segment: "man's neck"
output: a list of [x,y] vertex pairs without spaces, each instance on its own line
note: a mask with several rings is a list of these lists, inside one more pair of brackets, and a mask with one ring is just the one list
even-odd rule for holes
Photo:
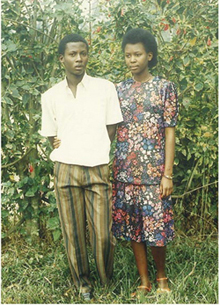
[[85,74],[77,76],[75,75],[68,75],[70,74],[66,75],[68,86],[71,88],[76,88],[77,86],[82,80]]
[[79,76],[73,75],[66,75],[68,85],[72,92],[75,98],[76,98],[77,89],[77,85],[81,82],[85,74]]

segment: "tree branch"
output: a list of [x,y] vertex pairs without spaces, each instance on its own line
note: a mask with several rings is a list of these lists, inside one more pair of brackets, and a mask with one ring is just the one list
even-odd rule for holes
[[189,194],[193,192],[202,188],[204,188],[211,185],[218,183],[218,180],[216,180],[216,181],[205,185],[201,186],[190,191],[186,192],[181,195],[172,195],[172,198],[182,198],[187,194]]
[[34,148],[30,148],[23,156],[16,160],[11,163],[7,164],[1,166],[2,169],[10,167],[16,164],[17,163],[18,163],[28,155]]
[[25,26],[36,31],[37,32],[41,33],[43,35],[48,37],[52,40],[54,40],[54,37],[52,37],[49,35],[31,26],[26,23],[22,23],[15,20],[12,20],[8,18],[4,18],[5,20],[10,21],[13,23],[14,23]]
[[18,222],[17,224],[10,229],[9,230],[5,235],[5,236],[2,237],[2,239],[6,238],[12,233],[16,231],[25,221],[25,217],[23,216]]

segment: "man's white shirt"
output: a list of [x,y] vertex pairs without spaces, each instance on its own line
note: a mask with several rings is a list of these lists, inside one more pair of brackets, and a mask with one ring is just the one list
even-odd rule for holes
[[41,135],[47,137],[56,136],[61,140],[61,144],[59,148],[53,150],[50,156],[51,160],[68,164],[72,164],[86,166],[95,166],[109,163],[110,141],[106,126],[116,124],[123,120],[116,90],[114,84],[107,80],[89,76],[85,74],[82,80],[77,86],[76,98],[73,94],[69,87],[66,78],[42,94],[42,118]]

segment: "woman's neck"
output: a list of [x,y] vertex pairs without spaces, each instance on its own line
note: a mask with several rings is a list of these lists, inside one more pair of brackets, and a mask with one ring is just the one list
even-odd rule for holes
[[138,82],[146,82],[152,79],[153,76],[152,75],[150,72],[145,73],[140,75],[135,74],[137,75],[133,75],[133,79]]

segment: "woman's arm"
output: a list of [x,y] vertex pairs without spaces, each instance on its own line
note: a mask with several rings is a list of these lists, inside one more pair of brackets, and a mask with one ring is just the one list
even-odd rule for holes
[[[175,151],[175,127],[166,127],[165,130],[165,166],[164,175],[162,178],[160,186],[161,196],[162,197],[166,197],[170,195],[173,191],[173,182],[171,178],[173,173],[173,167]],[[167,176],[168,178],[164,177]]]
[[109,125],[105,126],[107,127],[108,134],[111,142],[113,142],[113,141],[115,137],[117,126],[117,124],[113,124],[115,125]]

